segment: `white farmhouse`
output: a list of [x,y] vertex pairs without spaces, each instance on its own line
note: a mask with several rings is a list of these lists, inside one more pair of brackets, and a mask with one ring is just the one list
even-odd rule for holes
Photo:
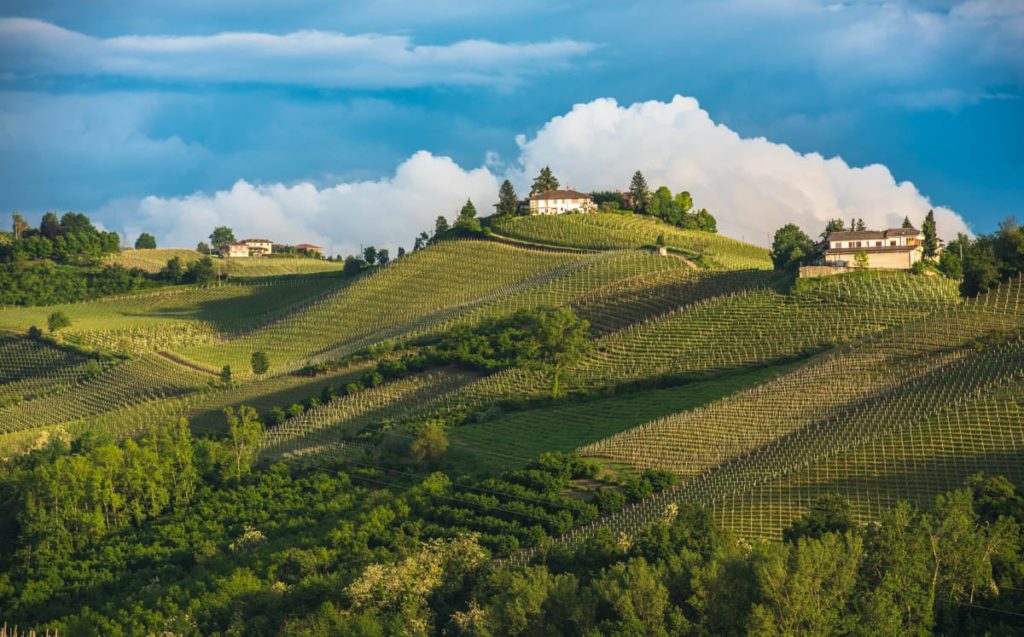
[[594,212],[597,208],[590,194],[581,193],[573,190],[553,190],[531,195],[529,199],[529,211],[531,215],[551,215],[575,212]]

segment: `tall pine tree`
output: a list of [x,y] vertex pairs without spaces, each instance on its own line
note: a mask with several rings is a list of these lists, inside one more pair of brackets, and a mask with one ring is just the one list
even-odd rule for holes
[[632,178],[629,190],[632,198],[632,207],[635,212],[645,212],[650,193],[646,180],[641,172],[637,169]]
[[502,184],[499,191],[499,201],[497,207],[497,213],[501,216],[509,216],[515,214],[518,208],[518,198],[511,182],[506,179]]
[[538,176],[533,182],[530,195],[542,193],[558,189],[560,184],[557,178],[553,174],[549,166],[545,166],[540,172]]
[[936,223],[933,210],[929,210],[923,224],[922,230],[924,235],[923,246],[923,253],[925,258],[932,258],[936,256],[938,252],[938,243]]
[[913,228],[913,225],[908,216],[905,216],[903,221],[902,224],[902,228],[907,229]]

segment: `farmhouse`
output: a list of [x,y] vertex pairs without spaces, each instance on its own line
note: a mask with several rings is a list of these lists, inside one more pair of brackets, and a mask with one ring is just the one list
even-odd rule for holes
[[529,199],[529,211],[531,215],[552,215],[573,212],[594,212],[597,208],[590,194],[581,193],[573,190],[552,190],[531,195]]
[[879,231],[843,231],[830,233],[827,239],[828,245],[824,254],[826,264],[837,266],[852,266],[856,255],[862,251],[868,258],[868,269],[909,269],[923,258],[923,232],[914,228],[897,228]]
[[245,257],[250,256],[250,251],[248,246],[243,243],[230,243],[222,246],[220,251],[222,257],[230,258]]
[[273,242],[266,239],[246,239],[240,242],[247,247],[249,256],[264,256],[273,252]]
[[302,243],[295,246],[295,247],[300,253],[312,255],[323,255],[323,247],[315,245],[306,243]]

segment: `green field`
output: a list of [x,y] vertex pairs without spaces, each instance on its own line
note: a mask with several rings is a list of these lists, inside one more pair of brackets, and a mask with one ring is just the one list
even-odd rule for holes
[[[341,272],[344,263],[304,257],[272,257],[222,258],[213,256],[217,273],[234,278],[243,278]],[[107,263],[118,264],[128,268],[138,268],[150,273],[159,272],[171,258],[178,257],[185,266],[200,259],[203,255],[195,250],[178,248],[127,249],[106,259]]]

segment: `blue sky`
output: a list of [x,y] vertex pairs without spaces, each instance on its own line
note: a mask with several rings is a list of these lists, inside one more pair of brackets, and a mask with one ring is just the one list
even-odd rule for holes
[[[542,130],[577,105],[611,97],[621,106],[650,100],[669,104],[677,94],[696,98],[711,120],[748,141],[763,137],[801,153],[841,157],[848,166],[885,165],[896,182],[911,181],[924,202],[956,211],[975,231],[988,232],[1006,215],[1024,216],[1024,6],[1019,0],[773,1],[745,0],[620,2],[562,0],[314,2],[310,0],[134,2],[59,2],[7,0],[0,19],[0,208],[37,215],[48,209],[89,211],[110,228],[132,233],[147,221],[179,243],[209,232],[205,227],[192,231],[152,219],[154,214],[177,215],[195,225],[218,219],[270,230],[304,215],[296,185],[307,184],[317,193],[355,183],[390,189],[417,150],[454,160],[451,199],[490,188],[478,170],[523,183],[540,147]],[[396,242],[451,205],[409,196],[393,206],[420,206],[416,215],[364,208],[362,222],[376,229],[360,234],[351,211],[318,210],[303,231],[340,248],[365,241]],[[258,189],[289,188],[271,207],[219,209],[240,180]],[[550,163],[585,186],[625,187],[628,173],[618,183],[596,184],[561,146],[551,151]],[[721,200],[705,196],[754,235],[779,219],[743,226],[757,199]],[[717,154],[680,136],[677,154],[695,157],[695,172],[650,166],[656,176],[707,174],[698,158]],[[813,192],[801,198],[806,204],[859,212],[844,198],[842,178],[828,187],[841,194],[818,200]],[[632,149],[626,138],[620,151],[642,168],[650,147]],[[373,207],[373,197],[316,204]],[[728,181],[709,179],[704,188],[728,189]],[[585,138],[603,135],[601,127],[576,133]],[[775,192],[759,183],[761,196]],[[331,215],[350,215],[333,225]]]

